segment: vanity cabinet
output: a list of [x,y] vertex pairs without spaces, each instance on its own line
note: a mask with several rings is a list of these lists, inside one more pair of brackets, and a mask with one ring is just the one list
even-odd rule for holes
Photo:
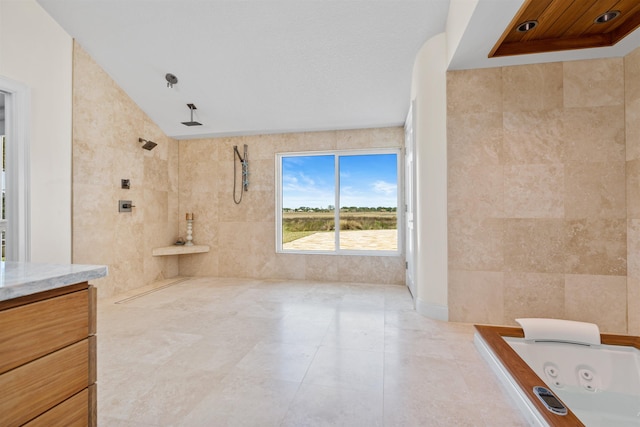
[[0,301],[0,426],[96,426],[96,289],[84,282],[15,298]]

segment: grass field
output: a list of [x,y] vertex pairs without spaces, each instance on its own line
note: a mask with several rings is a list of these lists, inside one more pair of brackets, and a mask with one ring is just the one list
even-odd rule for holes
[[[332,212],[287,212],[283,214],[283,243],[287,243],[318,232],[327,232],[335,230],[334,215]],[[340,230],[374,230],[397,229],[397,216],[395,212],[340,212]]]

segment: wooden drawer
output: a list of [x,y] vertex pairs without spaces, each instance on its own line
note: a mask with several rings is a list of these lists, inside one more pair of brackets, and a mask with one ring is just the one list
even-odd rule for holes
[[84,290],[0,311],[0,375],[23,364],[86,338],[89,334],[90,324],[90,305],[89,290]]
[[95,366],[91,366],[95,358],[95,336],[71,345],[46,356],[12,370],[0,376],[0,412],[2,420],[2,426],[19,426],[35,418],[51,408],[61,403],[91,385],[90,379],[95,376]]
[[75,395],[51,409],[22,427],[86,427],[89,423],[89,391],[86,389]]

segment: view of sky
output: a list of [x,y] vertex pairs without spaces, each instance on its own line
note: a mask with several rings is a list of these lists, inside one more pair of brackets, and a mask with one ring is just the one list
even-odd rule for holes
[[[345,207],[353,206],[358,207],[397,207],[397,154],[373,154],[371,155],[356,155],[340,156],[340,206]],[[282,158],[282,176],[283,208],[289,208],[293,209],[301,207],[324,208],[335,204],[335,161],[333,155],[321,155],[317,156],[291,156]]]

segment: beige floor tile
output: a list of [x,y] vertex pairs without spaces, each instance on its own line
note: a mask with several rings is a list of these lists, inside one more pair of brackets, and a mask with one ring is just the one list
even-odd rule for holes
[[282,424],[283,427],[318,427],[322,426],[329,427],[341,426],[358,427],[369,427],[382,426],[383,405],[382,393],[378,390],[374,391],[357,391],[341,388],[337,388],[308,384],[303,384],[296,395]]
[[318,349],[318,346],[279,343],[259,343],[247,353],[243,359],[239,361],[231,373],[232,375],[262,378],[269,378],[300,383],[304,377]]
[[305,383],[331,387],[365,391],[380,389],[383,383],[383,353],[357,350],[347,350],[322,346],[318,351],[303,381]]
[[[409,292],[403,286],[293,281],[266,281],[220,278],[194,278],[115,305],[114,299],[100,301],[98,319],[98,409],[100,426],[162,427],[171,426],[274,426],[521,426],[523,420],[473,345],[472,325],[429,320],[415,312]],[[484,399],[488,391],[493,395],[490,405]]]
[[269,379],[249,379],[245,377],[228,376],[223,382],[221,388],[204,397],[201,402],[177,425],[188,427],[231,426],[278,426],[283,419],[290,404],[293,399],[298,388],[298,383]]

